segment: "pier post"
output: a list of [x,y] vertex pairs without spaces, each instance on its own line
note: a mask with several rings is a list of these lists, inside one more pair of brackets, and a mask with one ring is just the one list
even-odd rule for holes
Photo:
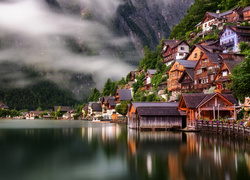
[[221,134],[223,134],[223,122],[221,122]]
[[239,135],[239,124],[237,124],[237,135]]
[[243,140],[245,136],[245,128],[243,124]]
[[234,122],[233,124],[233,136],[234,134]]
[[228,126],[229,130],[228,128],[229,131],[229,137],[230,135],[230,122],[229,121]]
[[212,134],[213,132],[213,120],[212,122]]
[[218,135],[218,122],[217,124],[216,132]]

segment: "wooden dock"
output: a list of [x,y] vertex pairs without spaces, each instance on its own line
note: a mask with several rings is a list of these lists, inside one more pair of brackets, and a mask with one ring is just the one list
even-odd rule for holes
[[202,132],[210,134],[219,134],[228,136],[241,137],[245,139],[249,139],[250,141],[250,129],[249,127],[245,127],[242,125],[235,123],[229,123],[205,122],[196,122],[196,130],[200,130]]

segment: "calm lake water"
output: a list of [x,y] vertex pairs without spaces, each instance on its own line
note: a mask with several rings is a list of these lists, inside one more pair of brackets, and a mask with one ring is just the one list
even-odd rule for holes
[[105,124],[80,121],[20,120],[0,120],[0,179],[7,180],[78,180],[106,179],[108,180],[139,179],[158,179],[180,180],[189,179],[215,179],[227,180],[240,179],[238,180],[250,179],[250,146],[249,142],[239,140],[235,141],[219,136],[210,136],[192,133],[156,132],[139,132],[132,130],[127,130],[125,126],[121,126],[116,124]]

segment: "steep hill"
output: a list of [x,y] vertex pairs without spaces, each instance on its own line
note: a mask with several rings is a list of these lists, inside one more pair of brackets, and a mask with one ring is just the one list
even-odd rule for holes
[[[105,1],[101,0],[69,0],[17,1],[5,0],[0,2],[0,65],[3,71],[1,71],[0,84],[1,94],[0,101],[6,100],[6,92],[11,92],[7,99],[11,106],[20,109],[20,104],[17,99],[22,95],[21,91],[28,87],[33,92],[27,91],[24,93],[31,93],[30,97],[35,98],[32,108],[39,105],[39,99],[46,99],[47,105],[49,100],[50,88],[46,89],[47,95],[45,96],[38,90],[41,86],[37,84],[36,80],[30,80],[28,74],[18,67],[27,67],[39,75],[39,79],[44,83],[43,79],[50,84],[55,83],[59,94],[59,87],[72,93],[79,99],[86,100],[92,88],[97,86],[101,89],[107,78],[118,79],[126,74],[129,70],[133,70],[139,63],[144,53],[144,46],[148,46],[151,50],[155,49],[161,39],[169,36],[172,26],[176,25],[183,17],[186,13],[186,10],[193,4],[194,0],[160,0],[156,1],[148,0],[109,0]],[[4,65],[7,62],[14,63],[8,67]],[[18,17],[11,14],[13,12],[19,14]],[[25,13],[23,13],[23,7],[27,7]],[[18,96],[13,96],[13,92],[17,92]],[[35,91],[40,92],[33,97]],[[12,70],[7,70],[10,66]],[[11,91],[14,87],[15,91]],[[41,105],[45,108],[45,104]]]

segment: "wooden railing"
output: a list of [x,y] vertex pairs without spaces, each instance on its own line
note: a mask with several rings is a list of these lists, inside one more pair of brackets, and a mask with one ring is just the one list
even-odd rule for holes
[[201,130],[199,131],[209,133],[224,134],[230,136],[239,136],[250,139],[250,127],[244,127],[242,123],[242,125],[235,123],[224,123],[210,122],[196,121],[196,130]]

